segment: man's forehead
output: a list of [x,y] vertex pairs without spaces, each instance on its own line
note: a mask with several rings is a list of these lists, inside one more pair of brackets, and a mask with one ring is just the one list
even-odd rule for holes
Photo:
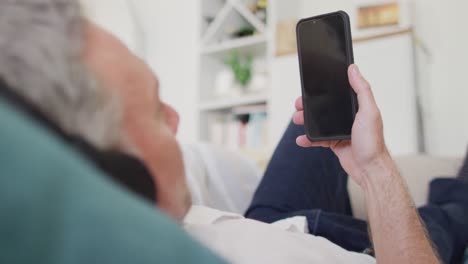
[[128,50],[127,46],[119,39],[114,35],[110,32],[103,28],[93,23],[88,21],[86,24],[86,35],[89,41],[93,42],[94,45],[99,44],[99,45],[103,45],[107,47],[118,48]]
[[94,0],[79,0],[82,7],[82,11],[83,17],[86,22],[95,26],[106,32],[107,34],[111,35],[117,39],[127,48],[133,52],[138,52],[138,46],[134,39],[132,34],[127,34],[127,28],[123,28],[118,26],[113,19],[110,19],[106,16],[101,16],[96,13],[96,6],[95,2],[101,2]]
[[[89,47],[92,52],[88,54],[92,58],[91,61],[95,61],[99,68],[105,72],[112,73],[114,80],[121,82],[118,80],[132,80],[133,85],[127,84],[129,86],[126,89],[134,90],[132,91],[138,90],[140,95],[149,98],[156,104],[160,104],[159,88],[160,84],[159,79],[144,60],[137,56],[129,49],[120,40],[104,29],[90,22],[89,24],[90,36],[88,44]],[[114,67],[108,69],[109,62],[119,64]],[[103,63],[103,60],[107,60],[107,63]]]

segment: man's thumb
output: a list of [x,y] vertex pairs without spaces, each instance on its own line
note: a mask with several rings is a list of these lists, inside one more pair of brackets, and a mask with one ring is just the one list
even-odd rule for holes
[[360,109],[367,111],[369,111],[365,109],[372,108],[376,108],[376,104],[370,85],[367,81],[362,75],[358,67],[354,64],[349,67],[348,71],[348,75],[350,84],[355,92],[356,92]]

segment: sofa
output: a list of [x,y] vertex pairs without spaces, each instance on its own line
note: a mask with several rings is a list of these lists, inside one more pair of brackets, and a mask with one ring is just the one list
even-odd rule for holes
[[[191,191],[194,204],[207,206],[221,210],[242,214],[245,212],[261,179],[263,169],[258,167],[253,161],[239,152],[229,151],[222,148],[206,144],[183,145],[183,151],[189,187]],[[462,164],[462,158],[437,157],[424,155],[413,155],[409,156],[396,156],[395,160],[412,196],[416,206],[425,204],[428,194],[429,181],[437,177],[454,177]],[[367,220],[367,215],[364,195],[359,186],[350,180],[348,186],[354,216],[360,219]],[[468,248],[464,263],[468,264]]]
[[[194,203],[212,207],[220,210],[224,210],[242,214],[247,208],[255,190],[261,179],[264,168],[259,168],[253,160],[239,152],[228,150],[208,144],[198,143],[200,144],[184,145],[183,150],[186,172]],[[395,160],[403,177],[406,181],[411,194],[417,206],[423,205],[426,201],[429,182],[436,177],[454,177],[461,166],[462,158],[435,157],[424,155],[413,155],[409,156],[396,156]],[[348,183],[348,189],[354,214],[358,218],[366,220],[365,198],[360,188],[351,179]]]

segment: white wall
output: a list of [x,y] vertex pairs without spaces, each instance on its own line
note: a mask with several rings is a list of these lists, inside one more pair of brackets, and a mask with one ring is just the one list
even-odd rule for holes
[[466,13],[468,9],[468,2],[464,0],[437,1],[433,0],[415,0],[413,8],[414,12],[414,21],[416,33],[427,48],[428,54],[418,50],[419,81],[423,97],[426,134],[426,145],[428,152],[435,155],[458,156],[463,155],[468,144],[468,84],[467,80],[468,42],[468,34],[466,28],[468,24]]
[[198,136],[197,124],[198,118],[196,108],[196,86],[198,82],[197,71],[198,67],[199,7],[198,1],[163,1],[141,0],[81,0],[84,6],[85,12],[97,23],[113,33],[125,43],[133,51],[143,58],[150,66],[159,78],[161,85],[160,93],[163,100],[174,107],[180,113],[181,119],[178,138],[184,142],[194,142]]
[[145,58],[160,79],[161,87],[161,96],[164,101],[171,105],[179,112],[181,119],[178,138],[184,142],[195,142],[198,137],[198,115],[196,110],[197,102],[198,69],[199,33],[199,1],[167,1],[133,0],[137,9],[141,23],[144,28],[145,40]]

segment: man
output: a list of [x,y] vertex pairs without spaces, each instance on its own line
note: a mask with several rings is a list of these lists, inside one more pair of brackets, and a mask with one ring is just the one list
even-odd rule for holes
[[[298,144],[305,147],[316,146],[329,147],[335,152],[347,173],[362,187],[366,194],[374,249],[376,253],[377,261],[385,263],[438,263],[438,259],[404,184],[387,150],[383,139],[382,122],[369,85],[360,74],[356,66],[351,66],[349,74],[351,83],[358,96],[360,108],[353,131],[353,141],[310,143],[301,135],[297,140]],[[123,128],[158,182],[158,191],[163,190],[168,197],[158,196],[168,204],[163,208],[175,217],[183,216],[188,207],[188,196],[184,183],[181,157],[174,135],[177,130],[177,115],[173,110],[160,101],[157,94],[158,84],[148,68],[113,37],[91,24],[87,34],[88,48],[84,59],[106,86],[115,89],[124,99],[125,108]],[[333,246],[329,241],[319,241],[306,234],[297,239],[297,234],[289,234],[275,227],[262,225],[233,215],[202,208],[194,208],[185,222],[189,231],[229,259],[238,262],[249,261],[258,262],[269,261],[298,262],[301,257],[306,261],[323,258],[331,262],[343,261],[359,263],[370,261],[365,255],[351,254]],[[299,181],[286,180],[266,187],[268,181],[274,178],[268,171],[246,216],[267,222],[271,222],[296,215],[307,216],[309,231],[312,232],[309,215],[297,209],[308,200],[314,200],[314,193],[302,193],[302,200],[289,200],[288,193],[293,195],[298,190],[288,189],[289,184],[306,185],[309,179],[303,177],[306,163],[312,163],[319,158],[318,154],[305,156],[292,152],[293,145],[285,147],[280,144],[275,156],[289,156],[279,160],[274,158],[269,167],[273,168],[287,161],[282,169],[291,171],[282,178],[298,176]],[[445,210],[444,205],[432,204],[427,207],[434,208],[450,220],[440,220],[437,215],[427,213],[426,222],[429,228],[435,228],[430,233],[444,238],[432,238],[444,260],[448,262],[459,257],[468,237],[466,233],[467,226],[458,214],[467,215],[466,197],[459,200],[455,196],[449,203],[455,204],[456,210]],[[330,225],[341,224],[346,232],[329,229],[329,233],[317,233],[350,250],[364,250],[363,244],[372,247],[367,237],[366,224],[336,213],[335,217],[344,220],[340,222],[330,217]],[[362,246],[348,247],[347,242],[357,238],[353,236],[342,243],[334,238],[358,233],[362,235],[354,243]],[[299,99],[297,105],[298,112],[294,118],[296,123],[303,124],[302,107]],[[464,196],[468,187],[462,181],[454,180],[454,184],[461,185],[456,196]],[[454,237],[451,227],[457,220],[461,233]],[[343,176],[343,172],[334,164],[337,175],[330,173],[330,177]],[[321,204],[316,203],[314,208],[303,206],[302,211],[309,209],[321,209]],[[277,199],[264,199],[266,192]],[[333,156],[325,154],[329,158],[325,162],[333,163]],[[312,184],[320,184],[320,179],[314,183],[310,177]],[[291,136],[291,132],[287,132],[285,139]],[[285,206],[278,208],[276,202]],[[200,221],[200,217],[210,220]],[[351,230],[357,225],[356,232]],[[349,221],[349,230],[345,225]]]
[[[331,148],[339,158],[341,164],[347,173],[362,187],[366,194],[374,248],[378,262],[403,263],[437,263],[438,259],[403,181],[385,146],[382,129],[382,121],[369,85],[360,74],[356,66],[350,66],[350,82],[358,95],[360,108],[353,131],[352,142],[333,142],[311,143],[302,135],[297,140],[298,145],[306,147],[318,146]],[[174,135],[177,130],[178,117],[174,111],[159,100],[157,94],[158,84],[146,65],[134,56],[114,38],[93,25],[88,32],[88,50],[85,57],[87,62],[101,80],[118,91],[125,100],[124,129],[155,177],[159,190],[166,194],[157,197],[168,205],[162,207],[175,217],[183,216],[188,207],[188,195],[185,186],[180,155]],[[191,212],[186,222],[188,230],[229,259],[236,261],[272,261],[265,254],[274,250],[279,250],[275,256],[277,262],[284,261],[291,262],[296,256],[307,256],[309,261],[320,254],[345,258],[347,262],[358,262],[369,261],[365,257],[338,250],[327,250],[330,244],[310,240],[311,235],[298,240],[276,231],[275,227],[262,226],[234,215],[197,208]],[[304,185],[310,180],[312,184],[319,184],[327,178],[342,177],[344,173],[334,161],[334,157],[327,153],[330,166],[337,174],[323,175],[322,179],[305,178],[306,164],[321,160],[318,154],[309,155],[307,160],[292,149],[294,144],[287,139],[296,132],[287,131],[283,142],[289,143],[286,147],[280,144],[275,155],[283,157],[272,161],[269,168],[289,170],[288,174],[267,172],[247,216],[254,219],[270,222],[297,215],[308,216],[308,226],[311,233],[311,216],[297,209],[307,200],[314,200],[315,193],[305,193],[300,201],[287,199],[299,190],[283,188],[289,184]],[[448,262],[458,258],[466,244],[468,236],[463,218],[468,212],[466,197],[462,198],[468,187],[460,179],[433,185],[433,193],[450,188],[457,194],[448,198],[449,202],[435,201],[420,211],[444,261]],[[337,210],[339,221],[330,217],[330,224],[341,224],[347,232],[330,229],[323,233],[317,233],[350,250],[364,250],[363,243],[371,248],[365,223],[357,221]],[[296,105],[298,112],[293,119],[298,124],[303,125],[302,106],[299,99]],[[351,235],[358,232],[362,235],[353,243],[354,235],[340,241],[333,238]],[[305,205],[301,210],[321,209],[324,204],[314,203],[315,208]],[[308,250],[293,241],[317,246]],[[203,222],[192,216],[210,218],[210,221]],[[258,243],[254,252],[247,249],[254,246],[249,240]],[[342,202],[350,215],[349,202]],[[281,248],[280,243],[288,241],[290,246]],[[285,180],[295,174],[298,181]],[[292,159],[302,162],[284,164]],[[454,235],[454,226],[458,228],[459,235]],[[261,235],[265,235],[263,239],[253,240]],[[276,180],[274,186],[269,185],[271,180]],[[289,255],[295,248],[297,255]],[[157,113],[152,113],[155,104]],[[118,68],[112,65],[126,65]],[[231,220],[224,223],[222,218]],[[336,186],[328,186],[333,191]],[[308,191],[303,187],[300,192]],[[441,214],[447,219],[441,219]]]
[[[122,104],[122,115],[117,127],[108,122],[105,127],[118,129],[116,139],[101,145],[104,137],[95,137],[92,130],[79,127],[86,115],[78,118],[65,107],[62,111],[73,116],[68,120],[50,104],[51,97],[36,95],[49,89],[45,86],[32,91],[34,79],[29,79],[27,71],[36,72],[35,78],[50,81],[50,76],[58,77],[69,76],[70,72],[41,72],[38,65],[28,68],[9,63],[12,57],[5,56],[1,74],[14,87],[26,87],[20,92],[28,98],[65,131],[85,138],[94,145],[129,153],[143,160],[154,177],[157,189],[157,205],[179,221],[184,217],[190,206],[190,198],[185,181],[181,153],[175,138],[179,118],[174,110],[160,101],[158,94],[158,83],[148,67],[115,38],[103,30],[83,20],[79,27],[62,33],[71,35],[72,39],[82,40],[85,47],[78,47],[72,51],[80,50],[81,59],[70,54],[70,61],[76,62],[82,60],[108,94],[113,94]],[[353,65],[350,69],[350,81],[357,94],[361,106],[353,132],[352,142],[326,142],[319,145],[332,148],[346,171],[366,191],[373,244],[378,262],[389,263],[437,263],[438,259],[427,237],[402,180],[386,150],[382,134],[382,123],[369,86]],[[316,234],[327,238],[296,232],[287,232],[276,225],[269,225],[230,214],[200,208],[190,213],[189,219],[198,214],[209,221],[188,222],[187,227],[189,231],[229,259],[238,262],[260,262],[267,261],[281,263],[321,262],[374,263],[374,259],[367,255],[347,251],[342,248],[352,249],[332,236],[344,237],[349,234],[338,230]],[[316,193],[303,193],[307,188],[284,192],[285,186],[306,185],[310,179],[302,177],[309,171],[296,166],[320,162],[318,150],[314,149],[309,156],[298,153],[289,156],[289,160],[274,158],[269,167],[292,171],[294,178],[299,180],[269,186],[268,182],[288,175],[267,173],[246,216],[267,222],[271,222],[294,215],[307,217],[307,230],[313,234],[324,221],[317,222],[313,225],[309,213],[296,210],[328,209],[323,204],[306,202],[316,199]],[[428,225],[430,233],[447,239],[439,242],[436,237],[431,237],[445,261],[452,261],[466,243],[466,224],[453,225],[466,215],[466,196],[461,194],[466,186],[462,181],[456,181],[461,190],[457,190],[456,196],[441,203],[428,205],[441,213],[440,218],[428,216],[436,224]],[[54,1],[42,3],[38,9],[55,8],[64,14],[57,20],[66,25],[81,19],[79,14],[60,9],[72,0],[55,0],[63,5],[54,5]],[[72,79],[67,82],[58,82],[52,95],[62,94],[66,91],[80,98],[84,84]],[[15,49],[10,41],[25,38],[22,31],[5,25],[3,30],[18,37],[5,42],[3,54]],[[335,218],[346,219],[341,223],[329,216],[330,225],[349,222],[351,229],[360,224],[359,231],[366,227],[365,223],[355,223],[337,210]],[[291,136],[296,136],[289,130],[274,156],[289,155],[282,151],[294,146],[287,143]],[[305,220],[299,217],[282,223],[288,225],[287,230],[293,230]],[[331,173],[329,178],[345,176],[338,166],[321,166],[325,169],[334,168],[338,174]],[[280,195],[302,192],[302,199],[294,200]],[[283,208],[278,207],[265,193],[282,199]],[[52,48],[44,55],[39,49],[38,54],[47,59],[56,54]],[[300,137],[297,142],[304,147],[314,145]],[[324,162],[334,164],[335,158],[326,153]],[[71,43],[64,41],[59,52],[72,52],[65,46]],[[294,120],[301,125],[301,104]],[[54,69],[74,69],[67,62]],[[35,60],[18,52],[14,58]],[[19,10],[27,7],[23,3],[13,7]],[[110,102],[105,99],[101,106],[111,106]],[[88,117],[95,117],[96,112],[91,109]],[[33,37],[26,46],[35,46]],[[0,9],[10,12],[11,5]],[[460,227],[457,235],[451,228]],[[356,241],[360,244],[371,244],[364,241]],[[18,25],[34,26],[26,22]],[[448,242],[449,246],[444,248],[443,242]],[[431,232],[432,227],[441,232]],[[38,27],[50,28],[39,23]],[[320,181],[309,181],[318,185]],[[280,161],[289,161],[283,165]]]

